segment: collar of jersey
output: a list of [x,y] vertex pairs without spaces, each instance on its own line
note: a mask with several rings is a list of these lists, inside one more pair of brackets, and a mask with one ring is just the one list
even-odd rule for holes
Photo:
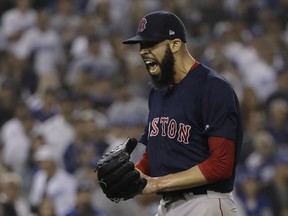
[[[195,63],[193,64],[188,72],[189,73],[190,72],[197,67],[200,63],[199,61],[195,61]],[[170,84],[168,87],[169,90],[170,88],[170,90],[174,88],[176,88],[174,87],[178,85],[178,83],[172,83],[174,84]]]

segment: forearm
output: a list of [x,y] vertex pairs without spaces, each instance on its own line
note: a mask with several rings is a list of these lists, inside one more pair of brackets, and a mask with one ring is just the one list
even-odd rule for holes
[[165,176],[159,177],[148,177],[146,174],[145,176],[142,172],[143,177],[147,179],[148,183],[144,190],[143,189],[142,194],[149,194],[158,192],[162,192],[178,190],[194,187],[196,187],[202,185],[209,183],[208,182],[198,167],[199,166],[195,166],[185,171],[179,172],[174,174],[170,174]]
[[147,185],[143,192],[148,194],[150,193],[170,191],[179,190],[187,188],[195,187],[209,183],[223,180],[228,178],[232,175],[233,171],[234,159],[234,154],[235,142],[224,138],[216,137],[210,137],[209,140],[209,147],[211,154],[209,158],[201,163],[185,171],[180,172],[160,177],[151,178],[146,175],[142,174],[148,181]]

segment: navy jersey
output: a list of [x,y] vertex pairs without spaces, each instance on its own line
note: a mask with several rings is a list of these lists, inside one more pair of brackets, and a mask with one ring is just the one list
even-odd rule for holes
[[[140,141],[147,146],[148,159],[152,177],[157,177],[186,170],[206,160],[210,155],[208,140],[208,136],[223,137],[235,141],[236,145],[235,150],[235,166],[239,157],[243,134],[241,122],[239,103],[236,95],[229,83],[218,74],[207,67],[200,64],[191,70],[179,84],[170,89],[152,90],[149,99],[149,110],[148,123]],[[234,168],[233,176],[229,179],[206,185],[200,187],[210,190],[225,192],[230,192],[233,188],[235,173]]]

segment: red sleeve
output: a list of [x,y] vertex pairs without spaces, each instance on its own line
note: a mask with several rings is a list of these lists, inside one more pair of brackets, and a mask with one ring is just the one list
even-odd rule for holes
[[143,155],[139,162],[137,162],[135,166],[143,173],[149,176],[150,176],[150,172],[151,174],[150,170],[148,158],[147,150],[146,150]]
[[212,182],[223,180],[228,178],[232,176],[233,170],[235,153],[235,142],[231,140],[225,138],[219,137],[210,137],[209,136],[208,141],[210,152],[211,154],[209,158],[198,165],[198,166],[202,173],[205,177],[207,181]]

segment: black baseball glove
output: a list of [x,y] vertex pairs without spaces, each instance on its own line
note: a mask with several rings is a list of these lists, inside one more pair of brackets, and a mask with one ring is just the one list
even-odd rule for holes
[[102,157],[99,161],[95,170],[97,174],[100,186],[103,191],[110,200],[117,203],[122,200],[126,200],[132,198],[141,193],[147,183],[146,179],[140,177],[140,173],[136,170],[134,165],[130,160],[130,155],[136,146],[138,141],[134,138],[128,138],[125,142],[121,144],[111,151],[102,156]]

